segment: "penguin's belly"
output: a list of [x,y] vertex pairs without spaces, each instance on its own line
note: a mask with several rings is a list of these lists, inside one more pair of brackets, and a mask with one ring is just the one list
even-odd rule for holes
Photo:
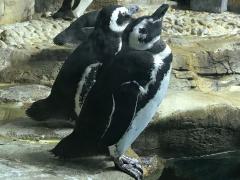
[[96,79],[96,75],[99,68],[102,64],[100,63],[96,63],[89,65],[85,70],[81,79],[78,84],[78,87],[76,92],[74,102],[75,100],[75,112],[77,116],[79,116],[81,109],[85,99],[86,98],[88,93],[94,84]]
[[134,118],[132,121],[130,126],[116,145],[116,149],[119,156],[123,154],[135,140],[146,127],[151,120],[155,114],[161,102],[166,94],[168,88],[169,80],[170,80],[171,68],[170,68],[167,73],[164,77],[159,88],[157,92],[152,99],[150,99],[148,103],[141,109],[137,112],[136,113]]

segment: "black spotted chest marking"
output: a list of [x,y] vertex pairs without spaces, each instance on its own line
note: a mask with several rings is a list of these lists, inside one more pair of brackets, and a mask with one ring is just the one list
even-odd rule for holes
[[79,102],[80,106],[82,106],[87,95],[90,90],[94,84],[96,80],[96,75],[99,68],[100,67],[93,67],[90,72],[88,76],[86,77],[85,82],[82,88],[82,92],[80,94]]
[[93,64],[86,68],[86,69],[81,80],[80,80],[78,84],[78,88],[75,97],[75,112],[77,116],[80,114],[81,109],[88,94],[94,84],[96,80],[97,72],[101,66],[101,63],[95,63],[97,64]]

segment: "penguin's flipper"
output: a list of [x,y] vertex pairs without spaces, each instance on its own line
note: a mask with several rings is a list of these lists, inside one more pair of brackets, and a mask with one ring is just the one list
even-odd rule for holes
[[133,81],[129,82],[123,83],[113,95],[112,97],[113,99],[113,109],[114,111],[112,112],[110,120],[109,125],[106,130],[102,137],[101,142],[105,145],[109,146],[114,144],[117,143],[122,136],[128,128],[129,127],[134,116],[138,100],[138,96],[140,91],[139,89],[139,85],[137,82]]

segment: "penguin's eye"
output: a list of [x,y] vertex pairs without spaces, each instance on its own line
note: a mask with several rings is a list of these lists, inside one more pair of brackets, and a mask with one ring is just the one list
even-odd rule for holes
[[147,34],[147,32],[146,28],[139,28],[139,33],[143,34]]
[[126,14],[126,12],[122,12],[122,16],[125,16]]

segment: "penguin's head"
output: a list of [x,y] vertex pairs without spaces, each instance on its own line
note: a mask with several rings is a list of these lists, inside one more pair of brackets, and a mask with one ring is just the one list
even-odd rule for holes
[[104,7],[100,12],[97,19],[96,23],[95,28],[100,28],[105,30],[109,30],[113,32],[120,33],[122,33],[125,29],[132,19],[132,15],[137,12],[139,8],[138,7],[137,5],[132,5],[128,7],[126,7],[115,5],[109,5],[111,6]]
[[162,25],[163,17],[167,11],[169,7],[170,6],[166,4],[162,4],[151,16],[144,16],[137,19],[131,22],[125,30],[123,36],[123,40],[126,42],[128,47],[138,50],[144,50],[151,49],[156,42],[160,40],[160,37],[162,29]]

